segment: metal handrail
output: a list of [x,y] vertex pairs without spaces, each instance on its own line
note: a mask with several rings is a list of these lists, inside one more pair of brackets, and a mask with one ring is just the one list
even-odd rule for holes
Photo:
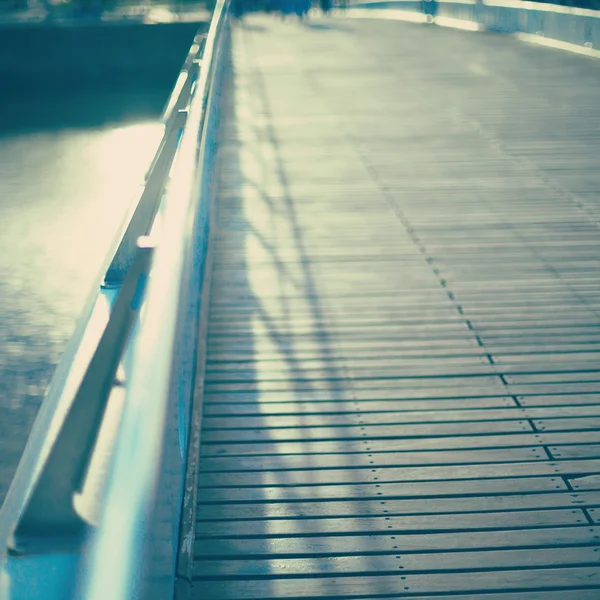
[[[540,2],[528,0],[435,0],[441,4],[458,4],[473,5],[482,4],[488,6],[520,9],[528,11],[537,11],[551,13],[563,14],[596,18],[600,18],[600,10],[570,6],[548,2]],[[414,4],[420,0],[356,0],[348,4],[349,7],[367,7],[372,6],[378,8],[390,8],[395,6],[410,5]]]
[[144,312],[134,338],[128,370],[124,412],[103,507],[103,513],[87,567],[89,574],[82,595],[88,600],[126,600],[145,597],[172,597],[174,584],[187,445],[181,442],[181,435],[187,435],[186,428],[177,419],[177,413],[189,413],[195,370],[194,360],[202,276],[206,257],[211,188],[211,169],[214,156],[214,134],[217,124],[219,83],[228,30],[228,0],[218,0],[203,54],[203,64],[166,195],[159,243],[156,250],[145,300]]
[[143,293],[143,285],[149,270],[153,247],[151,243],[139,241],[136,256],[113,306],[111,315],[61,429],[52,446],[20,516],[8,549],[14,554],[40,553],[46,549],[57,550],[72,549],[80,544],[88,529],[88,523],[76,509],[74,501],[75,496],[82,493],[87,472],[111,390],[114,386],[118,367],[133,324],[138,315],[140,304],[134,300]]
[[166,185],[167,179],[187,116],[187,109],[198,74],[198,68],[201,63],[199,56],[206,38],[205,34],[200,34],[195,37],[181,69],[175,85],[167,102],[161,119],[164,124],[164,134],[147,173],[145,185],[141,196],[128,220],[128,224],[122,235],[121,240],[105,276],[104,285],[111,286],[120,284],[134,260],[136,240],[139,236],[148,235],[153,222]]
[[512,34],[523,40],[590,56],[600,58],[600,10],[566,6],[544,2],[536,2],[525,0],[427,0],[354,0],[352,5],[355,16],[374,16],[386,18],[397,18],[424,22],[423,12],[428,15],[427,20],[438,24],[478,31],[491,31]]

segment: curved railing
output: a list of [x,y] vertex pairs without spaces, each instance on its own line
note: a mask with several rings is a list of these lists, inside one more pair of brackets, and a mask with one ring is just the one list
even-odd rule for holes
[[535,2],[516,0],[359,0],[352,3],[352,9],[362,9],[392,11],[403,11],[416,17],[410,20],[427,20],[424,15],[435,16],[435,20],[440,24],[466,25],[468,29],[485,30],[516,34],[525,39],[539,43],[558,47],[594,56],[600,56],[600,11]]
[[72,598],[124,600],[173,596],[178,565],[184,582],[188,555],[178,547],[190,523],[183,505],[186,479],[194,475],[188,464],[190,421],[197,417],[193,405],[201,299],[208,289],[203,284],[211,226],[212,178],[219,119],[219,95],[224,78],[229,40],[227,0],[218,1],[207,36],[196,36],[164,113],[165,132],[139,197],[133,205],[99,275],[43,403],[0,514],[0,596],[3,600]]

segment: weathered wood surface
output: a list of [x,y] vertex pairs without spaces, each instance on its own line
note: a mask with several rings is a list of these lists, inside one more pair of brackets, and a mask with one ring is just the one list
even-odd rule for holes
[[600,426],[600,177],[597,170],[600,141],[598,63],[579,56],[522,45],[509,38],[391,22],[336,20],[300,23],[257,17],[235,28],[232,93],[226,99],[219,185],[218,234],[211,306],[195,549],[194,591],[198,599],[403,598],[470,600],[595,600],[600,597]]

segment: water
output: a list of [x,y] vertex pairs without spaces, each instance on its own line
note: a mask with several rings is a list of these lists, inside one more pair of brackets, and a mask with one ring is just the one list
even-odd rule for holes
[[4,497],[46,388],[99,268],[116,233],[126,210],[136,193],[162,133],[157,114],[167,96],[163,89],[145,93],[79,96],[5,99],[0,104],[0,277],[0,503]]

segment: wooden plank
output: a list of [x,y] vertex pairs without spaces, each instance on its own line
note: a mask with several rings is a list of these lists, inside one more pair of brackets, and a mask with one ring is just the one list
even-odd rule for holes
[[[444,355],[440,351],[426,355],[412,355],[407,353],[403,355],[393,356],[378,355],[375,351],[370,356],[349,358],[342,356],[338,357],[328,353],[324,356],[305,360],[301,358],[293,360],[293,369],[308,373],[318,370],[323,370],[331,367],[342,368],[346,367],[353,370],[369,369],[375,366],[379,368],[400,367],[404,369],[414,366],[416,367],[431,366],[433,362],[447,369],[450,365],[465,366],[473,364],[490,364],[489,360],[483,349],[469,353]],[[206,370],[212,374],[240,373],[244,372],[252,374],[258,371],[262,373],[273,373],[290,372],[291,365],[289,360],[280,357],[276,360],[265,361],[257,360],[250,361],[210,362]],[[581,360],[581,354],[573,354],[575,360]]]
[[[327,379],[310,381],[250,381],[239,383],[218,383],[206,382],[206,389],[208,393],[223,392],[240,392],[255,391],[298,392],[316,390],[335,392],[347,386],[351,386],[355,393],[359,390],[364,390],[370,395],[375,390],[391,389],[397,395],[398,389],[419,388],[429,388],[431,396],[435,394],[435,389],[446,388],[453,388],[456,395],[467,394],[469,390],[486,390],[489,394],[504,389],[502,383],[498,377],[492,377],[485,374],[465,378],[458,376],[412,378],[410,377],[395,379],[357,380],[351,382],[347,379],[331,380]],[[600,387],[600,382],[594,385]]]
[[[590,589],[561,590],[557,592],[552,590],[537,591],[533,590],[528,591],[526,596],[527,600],[597,600],[598,596],[598,588]],[[485,592],[481,593],[477,593],[477,600],[523,600],[523,596],[522,592],[513,592],[502,593],[492,592],[490,593]],[[466,595],[451,593],[443,596],[445,600],[473,600],[473,594]],[[440,596],[418,595],[419,600],[439,600]],[[385,596],[390,600],[402,600],[407,597],[405,592],[399,596]]]
[[[370,499],[385,500],[389,498],[434,497],[492,494],[500,494],[504,495],[535,492],[552,492],[569,489],[559,477],[540,477],[498,478],[460,479],[447,481],[441,486],[439,481],[422,481],[395,483],[369,483],[365,484],[290,486],[264,487],[221,487],[209,488],[201,485],[198,494],[198,501],[202,503],[242,503],[300,501],[353,500]],[[589,491],[599,487],[587,487]]]
[[511,529],[496,531],[453,532],[427,533],[414,533],[389,535],[311,537],[284,538],[212,539],[204,539],[196,540],[194,550],[196,557],[204,559],[222,558],[283,557],[309,557],[314,559],[330,556],[372,556],[378,554],[398,554],[400,551],[403,556],[420,552],[432,552],[528,548],[561,548],[586,545],[598,545],[600,538],[600,526],[578,526],[576,527],[557,527],[533,529]]
[[[515,405],[499,408],[489,408],[485,409],[473,408],[441,410],[361,411],[359,406],[353,403],[347,403],[346,409],[336,413],[313,414],[271,415],[267,414],[218,417],[214,416],[206,416],[204,420],[205,430],[230,429],[269,429],[310,427],[325,428],[360,425],[392,425],[452,422],[491,421],[534,419],[564,419],[569,418],[600,417],[600,405],[578,405],[523,408]],[[354,407],[354,412],[349,411],[350,407]]]
[[301,380],[307,382],[326,380],[346,379],[358,382],[362,380],[380,380],[391,379],[399,382],[416,378],[474,377],[496,374],[506,376],[508,383],[527,383],[531,382],[600,380],[600,370],[597,362],[576,361],[571,363],[549,364],[498,365],[492,364],[485,357],[475,357],[461,364],[448,363],[434,359],[417,363],[405,361],[396,365],[355,367],[348,363],[342,363],[325,359],[320,366],[305,368],[298,362],[290,360],[286,370],[272,370],[267,366],[246,370],[240,369],[212,371],[207,377],[207,383],[221,382],[226,383],[242,382]]
[[549,449],[555,459],[560,460],[566,460],[592,458],[596,458],[600,457],[600,444],[582,444],[578,445],[550,446]]
[[[488,296],[460,293],[451,304],[447,295],[435,292],[428,294],[407,290],[402,295],[391,293],[372,296],[360,294],[355,291],[355,295],[338,298],[334,301],[326,297],[320,298],[318,315],[324,318],[342,314],[357,314],[364,315],[367,309],[383,309],[388,314],[414,314],[423,311],[429,312],[446,311],[457,304],[461,305],[466,315],[473,314],[493,314],[524,310],[532,312],[547,309],[555,313],[570,309],[579,310],[588,310],[600,304],[591,297],[587,302],[569,292],[543,291],[526,294],[509,290],[494,293]],[[236,301],[213,293],[211,305],[211,313],[218,320],[225,320],[231,315],[240,320],[255,315],[271,314],[284,322],[286,317],[309,320],[315,317],[315,304],[307,301],[308,296],[286,297],[284,304],[281,299],[271,299],[261,296],[261,303],[256,297]],[[342,266],[352,265],[354,261],[345,261]]]
[[600,472],[600,460],[586,459],[587,460],[559,461],[554,462],[534,460],[529,462],[456,465],[429,465],[417,467],[380,467],[348,469],[316,469],[310,468],[302,470],[276,471],[244,472],[204,473],[199,483],[200,487],[239,487],[243,486],[264,487],[340,484],[365,484],[379,482],[439,481],[444,482],[459,479],[506,477],[554,476],[558,474],[588,474]]
[[[542,447],[523,447],[525,448],[462,450],[455,449],[444,451],[412,452],[347,453],[343,454],[307,454],[235,457],[219,456],[201,459],[199,467],[203,472],[219,473],[249,471],[274,471],[299,469],[367,468],[389,466],[419,466],[449,464],[464,464],[523,462],[537,460],[548,460],[548,456]],[[600,449],[600,443],[595,451],[589,452],[588,458],[595,457]],[[580,458],[586,455],[573,452],[574,458]],[[588,448],[588,446],[577,446],[574,448]],[[558,459],[558,451],[552,454]],[[567,452],[561,459],[570,456]],[[571,449],[570,445],[561,448]]]
[[[557,338],[553,343],[543,342],[516,345],[511,341],[488,343],[484,349],[474,340],[441,340],[418,344],[389,342],[384,345],[379,343],[360,347],[344,347],[328,345],[328,357],[339,360],[346,359],[378,360],[382,358],[424,357],[468,355],[480,355],[487,352],[499,357],[517,357],[529,353],[543,357],[547,353],[597,353],[600,347],[600,343],[581,343],[563,338]],[[221,363],[233,363],[239,361],[246,364],[253,364],[270,361],[277,362],[285,362],[287,356],[274,345],[262,349],[248,346],[244,349],[236,347],[218,349],[211,346],[208,362],[211,366]],[[310,349],[295,347],[293,352],[295,359],[305,362],[323,360],[319,353]]]
[[419,514],[495,512],[509,510],[538,510],[554,508],[579,508],[600,506],[600,492],[565,492],[558,490],[554,493],[534,493],[530,494],[467,496],[461,497],[459,502],[455,497],[415,498],[405,499],[304,502],[278,502],[222,505],[198,503],[197,517],[198,521],[221,521],[227,519],[232,521],[255,519],[259,520],[270,519],[320,517],[360,517],[378,515],[402,515]]
[[473,513],[385,516],[321,518],[291,518],[264,520],[244,520],[202,521],[197,523],[196,539],[211,538],[290,537],[302,536],[363,535],[388,533],[397,534],[410,532],[429,533],[448,530],[454,531],[507,529],[516,527],[531,528],[555,526],[574,526],[588,523],[585,514],[579,509],[559,509]]
[[531,383],[523,385],[510,384],[505,387],[505,393],[517,396],[556,394],[575,394],[579,393],[583,394],[600,392],[600,382],[596,381],[587,382],[572,381],[564,382],[546,383]]
[[[517,404],[511,396],[499,397],[470,398],[437,400],[430,399],[378,400],[352,400],[333,402],[262,402],[256,403],[242,402],[238,403],[230,402],[209,402],[204,407],[204,416],[209,417],[225,417],[236,416],[240,417],[262,415],[280,415],[307,414],[316,415],[354,413],[384,412],[430,410],[439,410],[475,408],[492,408],[513,407]],[[574,402],[565,401],[554,403],[558,405],[586,404]]]
[[558,588],[600,588],[600,569],[596,565],[588,567],[556,568],[527,570],[485,571],[478,572],[476,577],[467,577],[461,572],[448,572],[424,575],[418,574],[402,576],[398,575],[332,577],[316,578],[275,578],[265,581],[254,579],[247,580],[229,579],[214,581],[204,581],[202,585],[202,596],[208,600],[226,598],[237,599],[296,598],[347,598],[354,597],[359,598],[378,597],[380,593],[388,593],[392,590],[399,591],[404,590],[414,594],[461,592],[507,591],[552,590]]
[[600,391],[600,370],[596,368],[593,370],[587,371],[552,373],[551,372],[532,374],[525,374],[519,375],[507,374],[505,378],[508,384],[517,385],[524,385],[542,383],[557,383],[572,382],[577,383],[588,382],[596,382],[597,390],[595,391]]
[[561,431],[592,430],[600,430],[600,418],[592,417],[586,418],[575,418],[553,419],[547,419],[535,420],[533,421],[536,427],[539,431]]
[[[465,327],[465,317],[449,303],[448,309],[443,313],[423,313],[410,316],[405,314],[391,316],[387,318],[367,316],[340,317],[327,319],[284,319],[264,321],[259,319],[250,321],[246,320],[233,321],[225,320],[218,322],[212,319],[208,332],[210,337],[232,336],[255,336],[278,326],[290,335],[299,336],[308,336],[324,331],[336,335],[346,335],[350,333],[361,335],[365,333],[375,334],[382,329],[387,334],[402,331],[404,337],[412,334],[414,329],[422,330],[434,327],[442,331],[454,331]],[[488,333],[495,331],[525,331],[547,326],[552,330],[559,328],[580,331],[595,327],[597,321],[592,313],[563,312],[560,316],[556,313],[540,315],[539,310],[528,315],[508,315],[500,311],[489,315],[469,315],[468,320],[474,330]]]
[[493,356],[495,365],[517,365],[515,364],[529,365],[535,363],[542,364],[565,365],[573,363],[578,364],[600,364],[600,353],[592,351],[583,352],[541,353],[534,352],[527,354],[508,354],[499,355],[495,353]]
[[494,332],[481,333],[478,337],[486,348],[501,344],[515,348],[521,345],[534,345],[539,339],[540,345],[549,344],[555,345],[559,342],[560,338],[565,338],[562,343],[567,343],[576,345],[587,344],[596,344],[600,343],[600,334],[593,330],[586,329],[576,330],[561,330],[555,329],[542,328],[535,330],[509,332],[505,334]]
[[480,366],[493,367],[492,372],[506,374],[533,374],[549,372],[569,372],[596,371],[600,362],[600,354],[597,360],[592,353],[570,353],[558,358],[556,355],[534,354],[512,357],[510,361],[499,361],[494,355],[492,364],[483,347],[479,353],[444,356],[439,354],[426,357],[409,355],[390,357],[374,355],[366,358],[337,358],[325,353],[321,358],[288,360],[220,363],[211,364],[207,370],[212,380],[237,380],[243,377],[253,379],[277,379],[283,377],[295,377],[318,378],[336,369],[345,369],[354,377],[379,377],[399,375],[407,372],[412,374],[429,373],[433,375],[448,372],[458,375],[471,367],[477,372]]
[[568,395],[559,393],[555,395],[525,396],[518,396],[516,398],[520,405],[528,407],[539,406],[569,406],[585,404],[592,404],[596,405],[600,404],[600,394],[574,394]]
[[358,440],[275,442],[257,443],[203,444],[200,451],[203,456],[261,456],[294,455],[347,454],[362,453],[385,453],[390,452],[401,453],[423,451],[470,450],[489,448],[512,448],[559,444],[567,445],[580,444],[600,444],[600,431],[555,432],[535,433],[532,429],[529,433],[496,435],[492,434],[487,435],[425,438],[389,439],[376,440],[372,439]]
[[[354,439],[411,438],[458,435],[512,433],[531,431],[531,427],[527,421],[507,420],[497,421],[413,424],[333,427],[317,428],[313,427],[282,429],[266,429],[248,430],[244,429],[226,430],[204,430],[203,439],[205,443],[228,443],[282,441]],[[565,429],[559,425],[563,420],[555,422],[549,419],[539,423],[551,423],[556,429]],[[568,419],[573,422],[585,421],[596,422],[592,417],[588,419]],[[544,426],[540,426],[539,430],[544,430]]]
[[[323,364],[316,368],[302,368],[300,364],[295,364],[293,360],[286,371],[274,371],[267,368],[245,370],[221,371],[214,371],[207,375],[207,384],[223,383],[288,382],[299,381],[310,384],[324,380],[330,382],[338,380],[357,382],[377,380],[394,379],[399,383],[406,379],[444,377],[461,377],[483,376],[503,373],[506,369],[500,369],[491,364],[487,359],[479,358],[475,358],[460,365],[453,364],[447,365],[442,361],[433,360],[419,365],[405,364],[398,366],[382,367],[374,366],[357,369],[347,364],[342,364],[325,360]],[[578,365],[574,368],[584,369]]]
[[[382,328],[386,331],[393,331],[399,327],[409,331],[416,327],[420,329],[435,326],[441,326],[442,331],[446,327],[454,329],[456,325],[464,328],[464,318],[449,302],[446,309],[419,313],[415,311],[414,315],[408,315],[404,312],[384,319],[381,315],[363,314],[350,315],[346,317],[342,315],[329,318],[318,317],[311,319],[303,318],[271,319],[267,322],[258,319],[250,321],[246,319],[225,319],[218,321],[211,318],[211,325],[209,329],[209,335],[233,334],[254,335],[268,327],[283,329],[290,335],[305,335],[323,331],[334,332],[339,334],[351,331],[361,332],[366,329],[374,332]],[[585,315],[577,318],[581,322],[589,322],[592,318]]]
[[596,474],[594,475],[584,476],[580,476],[568,477],[570,484],[574,490],[578,491],[583,490],[589,490],[600,489],[600,475]]
[[[433,375],[447,373],[457,375],[482,372],[489,373],[501,372],[502,370],[491,364],[487,356],[483,354],[471,356],[463,356],[447,359],[440,357],[387,359],[383,357],[378,360],[362,361],[341,360],[329,357],[326,351],[320,361],[305,362],[299,359],[283,361],[281,365],[273,365],[269,363],[251,364],[248,368],[234,363],[225,368],[220,364],[218,369],[210,369],[210,381],[236,381],[248,379],[270,379],[275,380],[293,378],[315,379],[330,378],[335,370],[344,370],[354,378],[381,378],[393,376],[427,374]],[[583,369],[580,361],[574,368]],[[521,371],[532,371],[528,367]],[[535,373],[544,370],[535,369]]]
[[[317,340],[325,338],[329,340],[350,339],[363,339],[392,338],[399,337],[403,339],[419,338],[431,338],[436,334],[442,337],[468,337],[469,329],[465,321],[457,312],[455,318],[442,320],[425,320],[418,322],[391,323],[383,321],[378,324],[370,323],[363,324],[350,322],[333,326],[294,326],[292,322],[287,324],[279,330],[285,331],[287,336],[296,340]],[[210,327],[208,335],[209,342],[224,342],[224,340],[250,340],[268,336],[273,327],[271,323],[256,320],[247,328]],[[582,325],[577,329],[589,333],[589,328]],[[502,331],[511,331],[510,326]],[[514,329],[521,331],[520,327]]]
[[[256,390],[223,392],[215,391],[207,393],[205,397],[207,403],[249,403],[253,404],[275,402],[332,402],[354,400],[359,401],[428,399],[432,400],[449,399],[481,398],[507,396],[507,386],[503,385],[500,379],[495,380],[480,386],[478,380],[473,380],[474,385],[455,388],[451,380],[441,382],[437,380],[431,387],[406,384],[392,388],[353,389],[348,386],[339,388],[325,389],[289,390],[285,391],[271,390]],[[566,394],[570,393],[554,386],[549,391],[543,390],[545,394],[556,392]],[[528,389],[523,386],[521,394],[535,393],[534,389]]]
[[587,511],[594,523],[596,523],[600,522],[600,510],[597,509],[599,508],[591,508]]
[[204,560],[195,562],[194,579],[206,581],[230,577],[260,579],[306,577],[324,577],[338,575],[367,577],[371,574],[394,574],[401,570],[403,574],[492,569],[517,569],[537,567],[544,568],[589,565],[597,566],[600,559],[598,555],[600,546],[582,546],[567,548],[522,549],[510,550],[480,550],[472,552],[448,553],[422,553],[389,555],[332,557],[326,560],[316,561],[312,558],[254,559],[224,561]]
[[[305,311],[292,311],[285,315],[276,313],[269,317],[269,323],[278,328],[284,328],[291,323],[295,326],[322,326],[337,325],[344,322],[365,324],[380,323],[386,321],[401,323],[437,319],[455,319],[459,314],[471,320],[473,317],[485,319],[504,318],[510,308],[518,308],[518,315],[512,317],[516,322],[531,318],[554,318],[568,308],[569,314],[594,320],[594,313],[585,304],[571,305],[563,303],[554,303],[535,305],[507,306],[500,303],[481,306],[469,304],[459,313],[454,302],[444,298],[438,305],[403,305],[391,300],[380,304],[381,308],[376,314],[364,311],[363,307],[341,308],[337,306],[316,311],[311,307],[306,307]],[[211,310],[211,324],[216,327],[231,327],[235,329],[248,327],[249,319],[248,311],[260,320],[262,314],[260,310],[251,311],[239,310],[235,307],[230,310]],[[337,262],[332,264],[333,269],[344,268],[344,263]],[[403,264],[399,261],[392,261],[395,270]],[[371,261],[367,261],[370,268],[374,265]],[[349,261],[354,268],[356,261]],[[241,273],[247,273],[242,268]]]
[[[324,332],[334,338],[349,336],[355,337],[383,337],[399,336],[405,339],[414,335],[420,335],[434,329],[445,336],[464,331],[468,321],[472,329],[485,334],[492,335],[496,332],[500,332],[504,335],[513,332],[524,333],[544,329],[550,332],[569,334],[573,333],[594,334],[597,327],[595,316],[586,314],[580,315],[569,313],[555,314],[540,318],[538,314],[529,316],[510,316],[500,313],[489,317],[479,316],[471,316],[467,318],[456,311],[445,317],[423,314],[416,318],[404,317],[393,317],[386,319],[369,319],[351,318],[309,322],[304,323],[289,319],[279,325],[279,330],[285,330],[288,335],[300,338],[318,336]],[[255,319],[249,322],[236,323],[226,322],[218,324],[211,320],[211,325],[208,331],[209,339],[219,339],[225,337],[245,338],[265,335],[277,325],[273,322],[260,319]]]

